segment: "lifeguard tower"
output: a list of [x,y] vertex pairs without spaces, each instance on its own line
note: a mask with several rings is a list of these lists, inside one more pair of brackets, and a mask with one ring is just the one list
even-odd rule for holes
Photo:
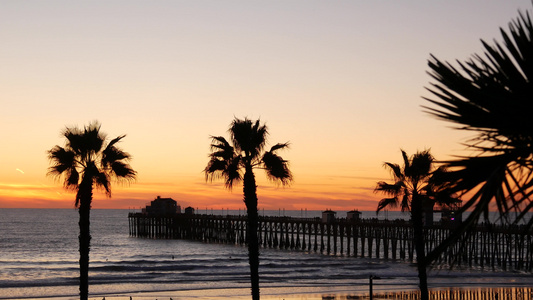
[[336,214],[336,212],[328,209],[322,212],[322,222],[327,224],[335,222]]
[[351,222],[355,222],[360,220],[361,216],[362,213],[359,211],[357,210],[347,211],[347,221]]

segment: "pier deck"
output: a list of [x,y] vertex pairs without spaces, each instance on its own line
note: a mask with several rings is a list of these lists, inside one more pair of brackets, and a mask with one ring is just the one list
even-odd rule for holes
[[[413,230],[409,222],[404,220],[389,220],[363,219],[355,221],[337,219],[331,222],[324,222],[319,218],[301,218],[260,216],[258,237],[262,247],[321,253],[331,255],[415,261]],[[531,230],[527,231],[518,226],[486,226],[480,225],[473,230],[467,243],[462,248],[458,245],[452,247],[440,257],[441,263],[450,263],[455,259],[455,264],[533,272],[533,235]],[[135,237],[165,239],[186,239],[217,243],[246,244],[246,216],[222,216],[202,214],[193,214],[161,215],[157,216],[138,213],[129,213],[129,234]],[[448,236],[452,229],[444,224],[425,227],[426,242],[427,253]]]

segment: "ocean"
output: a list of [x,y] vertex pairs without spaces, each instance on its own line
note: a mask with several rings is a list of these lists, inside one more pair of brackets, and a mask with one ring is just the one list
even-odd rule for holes
[[[215,295],[244,296],[249,294],[248,260],[246,247],[226,244],[212,244],[183,240],[156,240],[130,237],[128,230],[128,210],[91,210],[90,288],[90,297],[144,294],[165,291],[170,295],[175,291],[195,297],[208,292]],[[0,209],[0,299],[47,298],[76,299],[78,292],[78,212],[74,209]],[[416,289],[418,281],[415,265],[407,262],[378,259],[368,259],[271,249],[261,249],[260,271],[262,294],[299,293],[363,293],[368,291],[368,278],[372,275],[382,278],[374,282],[374,290]],[[531,286],[532,274],[475,269],[451,270],[441,269],[429,271],[429,284],[431,288],[460,286]],[[319,211],[279,211],[261,211],[261,214],[303,217],[320,217]],[[386,214],[380,214],[379,218],[408,218],[404,213],[390,212]],[[238,215],[239,211],[211,211],[206,213]],[[362,218],[376,217],[375,212],[363,212]]]

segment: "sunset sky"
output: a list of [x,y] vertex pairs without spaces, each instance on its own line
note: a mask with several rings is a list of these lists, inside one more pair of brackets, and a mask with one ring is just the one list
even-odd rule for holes
[[95,192],[93,208],[139,208],[157,196],[172,197],[183,206],[238,209],[243,207],[241,186],[228,191],[221,182],[206,182],[202,172],[208,161],[210,135],[227,135],[228,126],[234,117],[260,118],[270,128],[269,145],[289,141],[292,148],[280,154],[289,162],[294,175],[293,185],[284,188],[268,182],[260,169],[256,173],[260,207],[266,209],[295,209],[374,210],[381,195],[372,193],[377,181],[391,179],[382,162],[401,162],[400,148],[410,153],[429,148],[438,160],[465,153],[462,144],[470,135],[450,129],[450,124],[435,119],[423,112],[425,89],[432,81],[428,73],[427,61],[431,53],[443,61],[467,60],[475,53],[482,54],[481,40],[501,40],[499,29],[532,6],[530,0],[366,1],[126,1],[0,1],[0,121],[2,125],[0,132],[0,208],[20,207],[37,208],[73,208],[74,194],[63,189],[61,183],[47,176],[47,150],[65,143],[59,133],[67,126],[83,126],[96,119],[110,138],[128,134],[120,146],[134,157],[130,164],[139,173],[136,182],[130,185],[114,185],[112,199]]

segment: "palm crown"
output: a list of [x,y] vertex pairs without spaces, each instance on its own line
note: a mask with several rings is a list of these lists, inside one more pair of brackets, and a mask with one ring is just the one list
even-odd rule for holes
[[110,179],[114,178],[118,180],[133,180],[137,173],[132,169],[128,163],[131,156],[116,146],[126,135],[119,136],[106,144],[106,135],[100,132],[100,124],[95,122],[82,129],[76,128],[66,128],[62,134],[66,139],[65,147],[55,146],[47,153],[52,165],[49,169],[49,174],[53,176],[64,177],[64,186],[68,189],[79,190],[76,198],[76,207],[80,204],[81,196],[79,191],[80,182],[85,182],[90,185],[95,184],[96,187],[103,188],[109,197],[111,194]]
[[382,181],[378,182],[375,192],[380,192],[391,197],[382,199],[378,204],[377,212],[388,207],[394,208],[400,206],[402,211],[411,211],[411,207],[413,199],[420,201],[422,206],[428,205],[432,207],[436,203],[442,206],[449,206],[458,202],[449,192],[446,186],[446,183],[441,181],[442,175],[445,171],[444,168],[432,169],[434,159],[428,150],[418,152],[410,157],[402,149],[403,167],[397,164],[386,162],[385,166],[391,170],[394,180],[392,184]]
[[288,143],[279,143],[271,147],[269,151],[263,152],[266,142],[268,131],[266,125],[261,125],[259,120],[253,122],[246,118],[242,120],[235,118],[228,130],[233,146],[223,137],[219,136],[213,136],[212,138],[210,159],[207,166],[204,170],[207,179],[224,178],[226,187],[231,189],[235,183],[242,181],[246,169],[258,167],[265,170],[269,179],[280,182],[283,185],[287,185],[292,179],[292,175],[289,169],[288,162],[278,155],[277,151],[288,148]]

